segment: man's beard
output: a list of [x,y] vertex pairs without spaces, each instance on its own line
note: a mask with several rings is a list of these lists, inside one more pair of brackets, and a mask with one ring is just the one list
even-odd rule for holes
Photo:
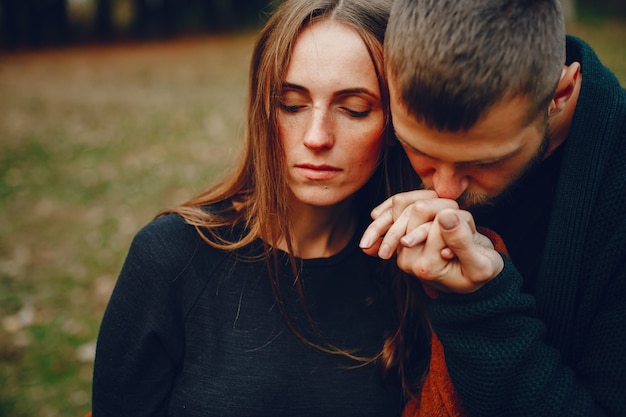
[[543,139],[535,154],[517,176],[511,179],[502,192],[495,196],[491,197],[482,193],[473,193],[466,190],[463,194],[456,199],[459,206],[466,209],[488,206],[496,206],[507,198],[528,176],[534,172],[544,159],[548,151],[550,143],[549,130],[548,126],[546,126]]

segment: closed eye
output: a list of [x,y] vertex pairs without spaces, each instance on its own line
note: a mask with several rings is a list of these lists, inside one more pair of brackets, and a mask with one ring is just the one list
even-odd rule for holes
[[363,111],[359,111],[344,107],[343,110],[348,113],[351,117],[358,118],[363,118],[367,117],[371,112],[371,108]]
[[289,105],[282,103],[280,103],[280,109],[288,113],[296,113],[304,107],[305,106],[299,105]]

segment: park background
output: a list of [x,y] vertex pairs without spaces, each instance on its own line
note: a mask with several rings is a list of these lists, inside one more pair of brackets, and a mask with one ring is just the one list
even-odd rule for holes
[[[194,196],[233,165],[240,149],[249,60],[256,31],[276,4],[264,0],[0,0],[0,241],[0,417],[40,417],[81,416],[90,409],[91,379],[96,338],[100,320],[133,235],[159,211]],[[568,16],[567,31],[587,40],[626,86],[626,7],[621,0],[563,2]]]

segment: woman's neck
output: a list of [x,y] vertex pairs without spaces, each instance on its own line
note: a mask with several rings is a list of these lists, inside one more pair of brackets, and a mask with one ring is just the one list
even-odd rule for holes
[[[353,206],[349,200],[338,205],[330,207],[316,207],[308,205],[300,205],[294,207],[291,228],[293,254],[300,258],[306,259],[328,257],[337,253],[347,246],[355,231],[356,223]],[[286,241],[283,239],[272,246],[288,252]]]

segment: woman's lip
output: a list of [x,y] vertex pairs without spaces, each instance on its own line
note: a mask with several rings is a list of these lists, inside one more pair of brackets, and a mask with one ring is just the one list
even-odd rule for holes
[[339,171],[342,169],[333,166],[327,165],[306,164],[300,164],[295,166],[298,168],[320,171]]
[[310,180],[319,181],[329,180],[333,178],[339,174],[342,170],[340,168],[328,165],[301,164],[295,166],[295,168],[299,170],[304,177]]

